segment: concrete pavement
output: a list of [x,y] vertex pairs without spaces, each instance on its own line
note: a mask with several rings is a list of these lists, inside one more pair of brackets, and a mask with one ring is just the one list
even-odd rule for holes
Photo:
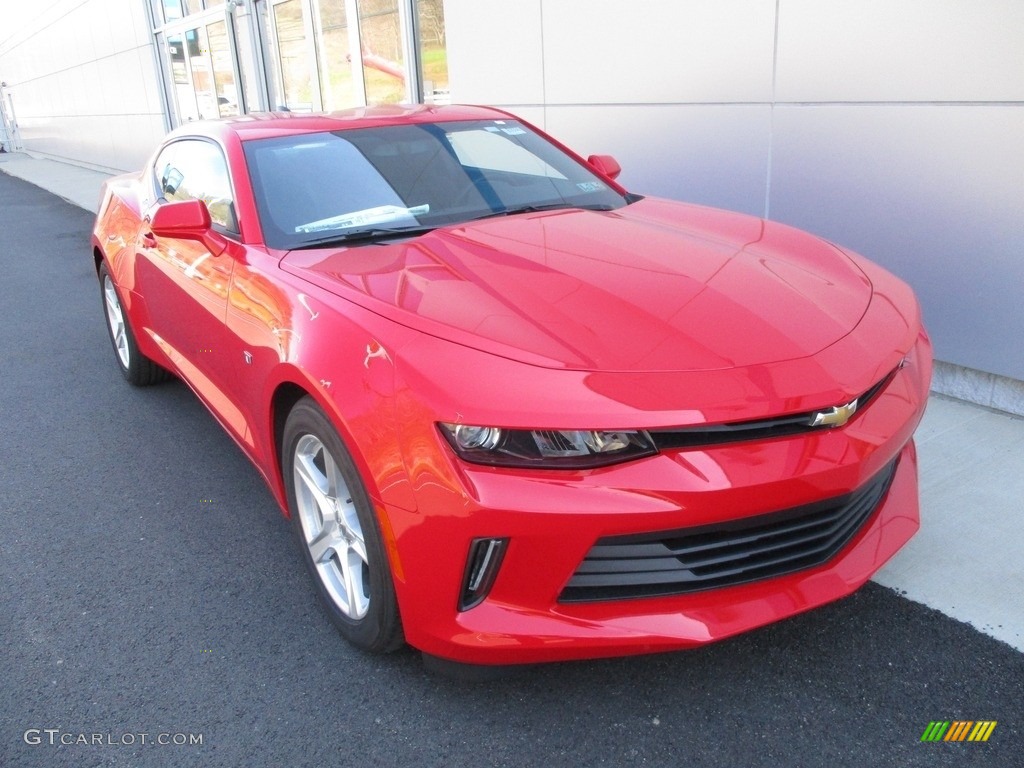
[[0,170],[12,176],[23,179],[80,207],[95,213],[99,205],[100,185],[110,174],[48,159],[36,158],[24,153],[0,153]]
[[916,438],[920,455],[921,530],[874,580],[947,615],[970,624],[1024,652],[1024,419],[933,393]]

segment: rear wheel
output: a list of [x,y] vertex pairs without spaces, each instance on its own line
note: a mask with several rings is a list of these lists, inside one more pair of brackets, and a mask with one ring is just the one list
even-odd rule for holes
[[109,337],[113,346],[117,363],[124,378],[130,383],[136,386],[145,386],[165,381],[169,376],[168,372],[140,352],[126,314],[123,309],[118,293],[105,262],[101,262],[98,273],[101,287],[101,293]]
[[323,411],[308,397],[299,401],[290,412],[285,425],[282,455],[284,477],[293,526],[306,564],[316,585],[318,594],[332,620],[346,639],[358,647],[373,652],[388,652],[402,646],[403,638],[391,572],[374,510],[351,457]]

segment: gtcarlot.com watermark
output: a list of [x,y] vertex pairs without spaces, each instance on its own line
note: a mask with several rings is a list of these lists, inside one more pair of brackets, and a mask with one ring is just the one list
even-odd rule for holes
[[144,732],[103,733],[97,732],[77,732],[67,731],[57,728],[30,728],[23,732],[23,741],[30,746],[46,745],[51,746],[140,746],[203,746],[203,733],[167,732],[152,733]]

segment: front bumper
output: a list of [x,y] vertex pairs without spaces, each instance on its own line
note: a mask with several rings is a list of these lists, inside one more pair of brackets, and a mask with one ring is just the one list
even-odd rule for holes
[[[417,511],[383,508],[393,537],[391,555],[406,638],[416,648],[439,657],[475,664],[510,664],[617,656],[683,649],[726,638],[820,606],[853,593],[905,544],[919,528],[917,461],[912,435],[924,412],[931,360],[924,336],[917,353],[869,407],[841,428],[776,439],[677,450],[603,469],[574,473],[497,469],[468,465],[446,454],[450,472],[438,472],[416,487]],[[600,539],[718,524],[786,510],[848,494],[865,485],[896,461],[891,483],[876,507],[842,548],[824,564],[757,581],[684,594],[565,603],[559,597],[594,544]],[[483,536],[509,539],[501,568],[486,599],[468,610],[457,610],[472,540]]]

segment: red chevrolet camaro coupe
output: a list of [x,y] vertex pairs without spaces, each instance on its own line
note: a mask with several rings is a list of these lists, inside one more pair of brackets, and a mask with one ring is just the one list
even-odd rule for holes
[[915,297],[904,283],[865,259],[798,230],[744,215],[636,195],[615,182],[620,167],[608,155],[583,159],[513,115],[485,108],[392,107],[326,115],[257,115],[185,126],[170,134],[141,172],[108,181],[91,243],[115,359],[128,383],[145,386],[173,374],[186,382],[259,469],[292,525],[320,598],[344,637],[361,648],[384,652],[407,642],[437,663],[507,664],[643,653],[695,647],[805,611],[856,591],[914,534],[919,524],[914,431],[925,409],[932,355]]

